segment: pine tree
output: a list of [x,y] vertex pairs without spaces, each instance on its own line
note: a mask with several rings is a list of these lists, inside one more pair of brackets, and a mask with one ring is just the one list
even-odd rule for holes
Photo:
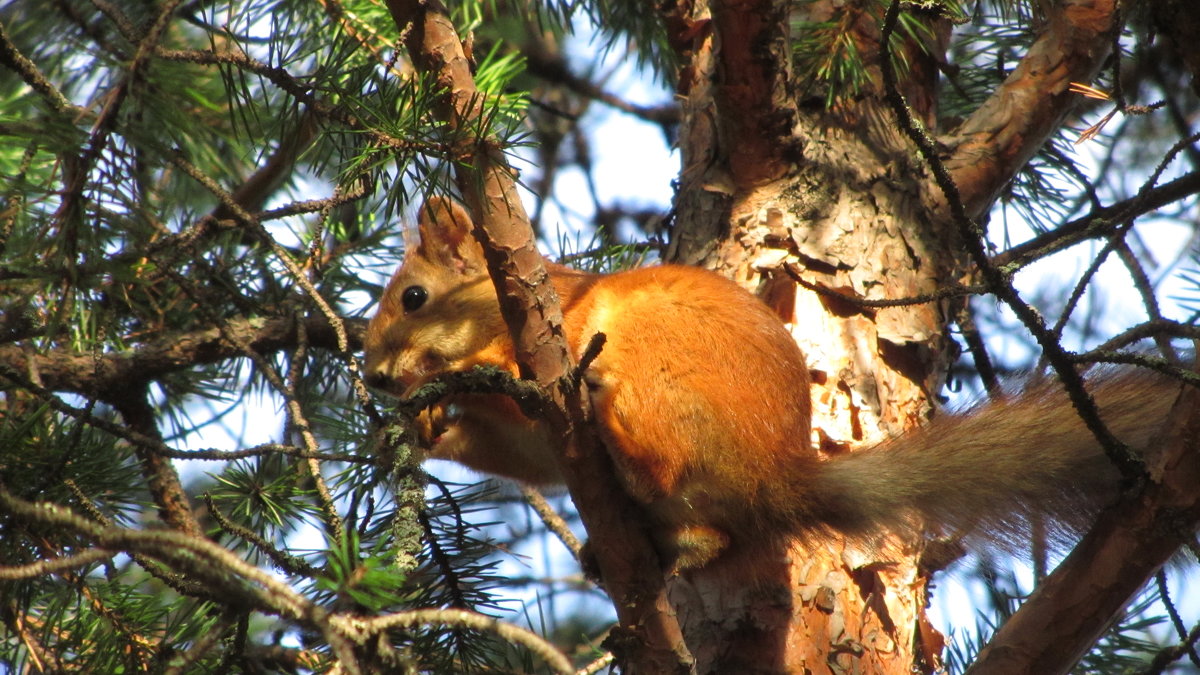
[[[546,617],[503,614],[519,583],[496,568],[517,540],[555,532],[577,553],[568,527],[539,494],[493,483],[453,485],[426,473],[399,413],[364,387],[356,355],[372,304],[403,250],[401,220],[429,194],[454,193],[482,217],[485,234],[520,246],[554,239],[549,204],[587,212],[597,240],[570,258],[605,269],[649,258],[707,266],[746,283],[791,321],[819,383],[814,393],[821,452],[848,452],[924,422],[963,346],[972,358],[955,373],[994,391],[999,374],[1030,365],[994,353],[999,335],[1025,343],[1078,394],[1077,365],[1128,362],[1195,380],[1176,351],[1198,331],[1164,302],[1164,283],[1187,313],[1197,303],[1196,254],[1183,249],[1168,261],[1153,243],[1168,226],[1195,237],[1200,8],[1185,0],[1122,4],[1109,0],[903,2],[899,0],[534,3],[337,0],[131,3],[17,0],[0,9],[0,597],[0,664],[20,672],[595,672],[615,661],[626,672],[936,672],[944,663],[973,672],[1067,672],[1160,672],[1183,659],[1198,668],[1196,618],[1176,609],[1183,571],[1157,569],[1183,543],[1196,552],[1196,452],[1188,446],[1194,394],[1184,395],[1164,435],[1169,464],[1146,481],[1129,465],[1131,492],[1014,614],[1007,558],[982,577],[995,592],[992,645],[961,638],[947,651],[925,614],[932,576],[957,556],[957,542],[899,540],[884,554],[842,546],[782,551],[773,583],[748,589],[719,573],[662,579],[654,551],[586,428],[564,470],[618,621],[545,602]],[[683,158],[669,214],[599,198],[591,153],[601,142],[586,113],[603,106],[663,129]],[[569,56],[574,31],[594,33],[589,50],[623,50],[668,90],[659,106],[632,104],[605,86],[604,74]],[[551,384],[573,367],[560,345],[517,338],[559,424],[583,401]],[[1013,284],[1017,272],[1068,248],[1086,250],[1084,271],[1032,301]],[[1099,321],[1104,262],[1130,279],[1143,305],[1126,324]],[[557,303],[535,286],[507,315],[536,332]],[[537,256],[523,256],[499,280],[521,296],[536,278]],[[592,186],[587,210],[555,178],[579,170]],[[547,599],[563,591],[562,580],[536,581]],[[1035,569],[1041,577],[1046,557],[1034,533]],[[533,160],[520,177],[510,168],[517,157]],[[1119,461],[1119,439],[1097,437]],[[525,215],[518,182],[537,206]]]

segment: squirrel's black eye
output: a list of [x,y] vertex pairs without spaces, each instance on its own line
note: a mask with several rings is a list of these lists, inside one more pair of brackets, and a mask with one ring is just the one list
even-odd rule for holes
[[428,294],[425,288],[421,286],[415,285],[407,287],[403,292],[401,299],[404,308],[406,312],[411,312],[421,308],[427,299]]

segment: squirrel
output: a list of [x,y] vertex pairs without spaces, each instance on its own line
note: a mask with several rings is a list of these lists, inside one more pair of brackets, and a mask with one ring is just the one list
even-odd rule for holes
[[[822,459],[811,445],[810,377],[805,358],[780,318],[750,292],[714,272],[686,266],[661,265],[607,274],[589,274],[546,260],[545,267],[561,301],[567,345],[578,360],[593,335],[602,332],[608,338],[586,373],[596,424],[626,491],[645,508],[660,555],[674,570],[696,569],[733,550],[743,551],[788,537],[822,537],[835,533],[866,540],[884,530],[916,533],[921,528],[1009,535],[1034,516],[1069,532],[1086,526],[1090,515],[1118,494],[1121,478],[1056,381],[1043,381],[960,414],[937,416],[925,427],[870,448]],[[368,384],[403,398],[439,374],[492,364],[517,375],[514,348],[469,215],[456,201],[432,197],[419,212],[417,241],[387,286],[364,339]],[[559,442],[544,423],[524,416],[512,400],[501,394],[456,394],[445,399],[418,418],[419,434],[434,458],[453,460],[477,470],[533,484],[561,483],[556,460]],[[1111,369],[1090,380],[1103,420],[1113,434],[1133,448],[1144,448],[1158,430],[1179,388],[1173,380],[1141,369]]]

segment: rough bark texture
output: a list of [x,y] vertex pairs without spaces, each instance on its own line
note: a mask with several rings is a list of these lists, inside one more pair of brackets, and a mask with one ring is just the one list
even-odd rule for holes
[[[779,273],[784,264],[798,271],[806,286],[866,300],[905,298],[935,291],[961,278],[969,269],[959,229],[953,227],[946,199],[885,105],[879,58],[879,20],[868,12],[848,20],[872,78],[858,96],[828,108],[805,103],[820,98],[790,80],[786,2],[676,3],[664,14],[675,47],[686,62],[681,74],[683,164],[674,257],[720,270],[757,289],[792,325],[814,376],[814,441],[824,453],[848,452],[919,425],[932,411],[931,398],[953,353],[945,331],[958,305],[950,301],[873,309],[795,285]],[[939,666],[940,638],[924,619],[926,572],[918,565],[919,546],[894,540],[884,549],[858,552],[837,541],[819,550],[779,551],[773,580],[748,589],[731,571],[710,568],[677,583],[672,593],[701,672],[838,672],[907,673]],[[943,142],[947,165],[969,216],[984,214],[999,191],[1062,123],[1075,101],[1068,84],[1090,81],[1108,53],[1117,24],[1113,0],[1070,0],[1048,7],[1045,29],[1002,87]],[[893,35],[892,50],[905,51],[911,66],[897,86],[915,115],[928,129],[936,118],[934,62],[942,44],[930,44],[929,54]],[[861,9],[838,3],[814,2],[798,8],[810,22]],[[945,37],[947,26],[933,19],[935,41]]]
[[[223,327],[177,334],[135,346],[125,351],[97,354],[82,354],[56,351],[41,353],[32,352],[15,345],[0,345],[0,364],[20,373],[35,373],[43,386],[52,391],[69,391],[114,403],[139,385],[172,373],[241,356],[243,352],[235,341],[245,344],[260,354],[269,354],[296,347],[297,324],[292,318],[272,318],[228,321]],[[326,318],[314,315],[305,321],[304,330],[310,345],[333,350],[338,348],[336,337]],[[346,319],[351,350],[361,349],[365,319]]]
[[[759,290],[792,326],[814,375],[813,403],[817,441],[824,452],[843,452],[918,425],[929,412],[928,398],[946,361],[945,308],[935,304],[872,311],[798,287],[782,274],[782,264],[797,265],[810,284],[864,299],[906,297],[933,290],[955,270],[952,241],[921,213],[924,186],[916,178],[921,173],[879,99],[859,100],[852,111],[799,106],[790,71],[787,3],[719,3],[688,8],[690,20],[667,25],[692,26],[681,90],[685,120],[681,135],[683,170],[674,253],[685,262],[699,261]],[[914,546],[897,540],[881,551],[856,550],[839,541],[821,549],[777,551],[770,580],[749,588],[733,569],[709,568],[677,582],[671,592],[701,672],[845,672],[902,673],[932,666],[937,654],[917,654],[938,638],[922,635],[925,581]],[[933,82],[928,71],[915,66],[907,94],[921,103],[920,116],[928,119],[932,96],[914,85]],[[878,44],[878,24],[865,19],[857,23],[862,44]],[[834,10],[830,3],[805,5],[816,20]]]

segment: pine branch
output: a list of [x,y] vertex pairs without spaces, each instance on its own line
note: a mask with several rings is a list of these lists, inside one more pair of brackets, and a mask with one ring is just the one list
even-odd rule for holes
[[[224,321],[222,328],[209,328],[182,333],[166,334],[124,351],[87,354],[58,350],[37,353],[17,345],[0,345],[0,363],[15,372],[37,372],[44,388],[50,391],[72,392],[110,402],[125,389],[204,365],[219,363],[244,355],[243,349],[265,356],[294,349],[298,343],[297,320],[288,317],[246,319],[234,318]],[[302,324],[311,345],[332,351],[340,347],[335,333],[324,316],[308,316]],[[360,318],[342,318],[347,327],[347,340],[352,350],[360,349],[367,321]]]
[[1116,0],[1061,0],[1048,8],[1048,22],[1017,67],[989,98],[956,129],[936,139],[949,173],[962,192],[961,198],[968,214],[975,219],[982,216],[1013,177],[1061,126],[1062,122],[1078,101],[1078,96],[1069,91],[1070,82],[1090,82],[1099,71],[1111,48],[1113,33],[1120,29]]
[[412,141],[395,137],[377,129],[341,107],[331,104],[315,95],[311,87],[285,69],[269,65],[242,53],[193,50],[180,50],[160,48],[154,53],[165,60],[208,65],[231,65],[247,72],[262,76],[305,105],[322,118],[337,122],[352,130],[362,133],[371,142],[379,146],[402,152],[422,152],[437,156],[447,156],[449,149],[446,145]]
[[478,613],[455,609],[431,609],[395,613],[376,617],[355,617],[343,615],[332,617],[334,624],[351,638],[360,644],[367,642],[373,636],[391,630],[432,625],[449,626],[494,633],[506,642],[525,647],[540,657],[557,673],[574,675],[575,670],[567,659],[552,645],[532,632]]
[[232,535],[245,540],[272,560],[279,569],[294,576],[311,578],[317,576],[319,571],[303,559],[289,554],[278,549],[254,532],[230,521],[217,507],[210,494],[205,493],[203,498],[207,509],[214,519],[222,529]]
[[312,458],[353,463],[373,463],[374,459],[339,453],[321,453],[311,455],[301,448],[276,444],[266,444],[239,451],[198,450],[192,451],[177,450],[166,445],[158,438],[149,436],[96,416],[86,411],[64,403],[49,390],[37,384],[17,371],[0,363],[0,376],[12,382],[17,388],[31,394],[54,410],[74,418],[88,425],[129,442],[135,446],[166,458],[183,459],[200,459],[226,461],[269,455],[284,455],[305,459]]
[[[14,497],[7,489],[0,487],[0,511],[20,520],[68,530],[89,538],[99,549],[143,554],[159,560],[222,590],[231,601],[292,620],[321,634],[347,673],[360,673],[346,630],[334,624],[334,616],[297,593],[289,586],[272,575],[251,565],[226,549],[202,537],[164,530],[136,530],[96,525],[56,504],[28,502]],[[8,568],[0,566],[0,572]]]
[[992,265],[1014,271],[1033,262],[1086,240],[1108,236],[1122,223],[1178,202],[1192,195],[1200,194],[1200,172],[1194,171],[1161,186],[1150,186],[1129,199],[1108,206],[1095,209],[1086,215],[1068,222],[992,257]]
[[75,106],[53,85],[36,65],[19,51],[13,43],[2,22],[0,22],[0,64],[19,74],[22,78],[34,91],[38,93],[53,111],[63,116],[74,115],[79,109]]

